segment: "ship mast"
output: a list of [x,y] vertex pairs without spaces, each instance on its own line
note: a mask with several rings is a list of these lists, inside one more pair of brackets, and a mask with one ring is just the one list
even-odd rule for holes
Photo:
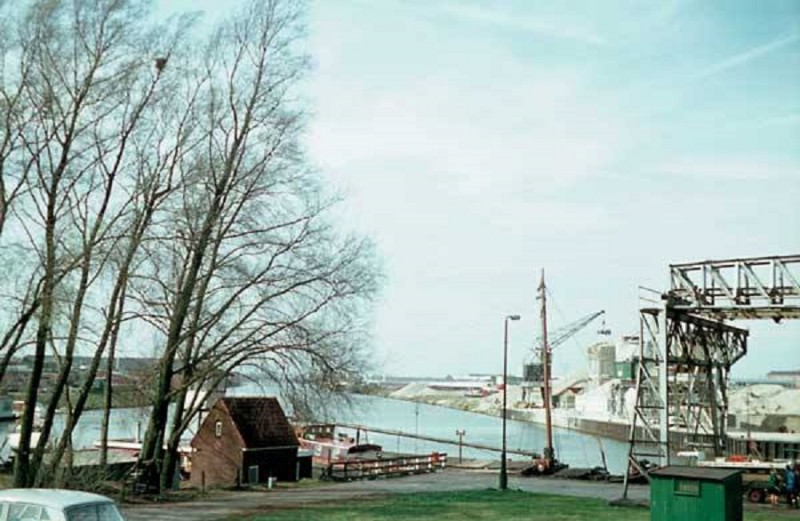
[[546,286],[545,281],[544,269],[542,269],[541,278],[538,290],[539,294],[537,298],[541,301],[541,306],[540,310],[542,333],[542,352],[543,378],[544,382],[542,395],[544,403],[545,409],[546,443],[544,454],[544,459],[548,468],[552,464],[555,458],[553,443],[551,412],[552,403],[551,396],[551,369],[550,350],[547,338]]

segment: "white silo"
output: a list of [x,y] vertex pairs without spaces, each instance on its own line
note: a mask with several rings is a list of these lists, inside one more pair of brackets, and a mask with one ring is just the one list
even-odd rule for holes
[[592,345],[587,349],[587,353],[589,361],[589,373],[590,377],[597,380],[601,383],[613,377],[615,372],[616,351],[615,344],[608,342],[599,342]]

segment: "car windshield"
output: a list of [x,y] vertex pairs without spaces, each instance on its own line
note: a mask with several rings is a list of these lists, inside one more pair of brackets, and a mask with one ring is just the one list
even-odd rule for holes
[[67,510],[67,521],[124,521],[124,520],[117,508],[113,503],[102,503],[75,507]]

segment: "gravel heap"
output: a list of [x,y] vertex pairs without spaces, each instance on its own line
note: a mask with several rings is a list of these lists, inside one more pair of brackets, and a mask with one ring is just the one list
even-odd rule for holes
[[744,416],[748,414],[753,415],[762,415],[773,414],[793,416],[800,416],[800,389],[788,389],[778,385],[764,384],[750,386],[732,391],[729,396],[729,411],[734,414]]

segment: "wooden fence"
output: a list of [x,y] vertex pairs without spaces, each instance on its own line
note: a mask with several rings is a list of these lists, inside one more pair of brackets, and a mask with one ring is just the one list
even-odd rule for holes
[[330,463],[326,468],[323,478],[340,481],[397,477],[409,475],[435,472],[446,469],[447,459],[447,453],[434,453],[422,456],[402,456],[386,458],[344,460]]

